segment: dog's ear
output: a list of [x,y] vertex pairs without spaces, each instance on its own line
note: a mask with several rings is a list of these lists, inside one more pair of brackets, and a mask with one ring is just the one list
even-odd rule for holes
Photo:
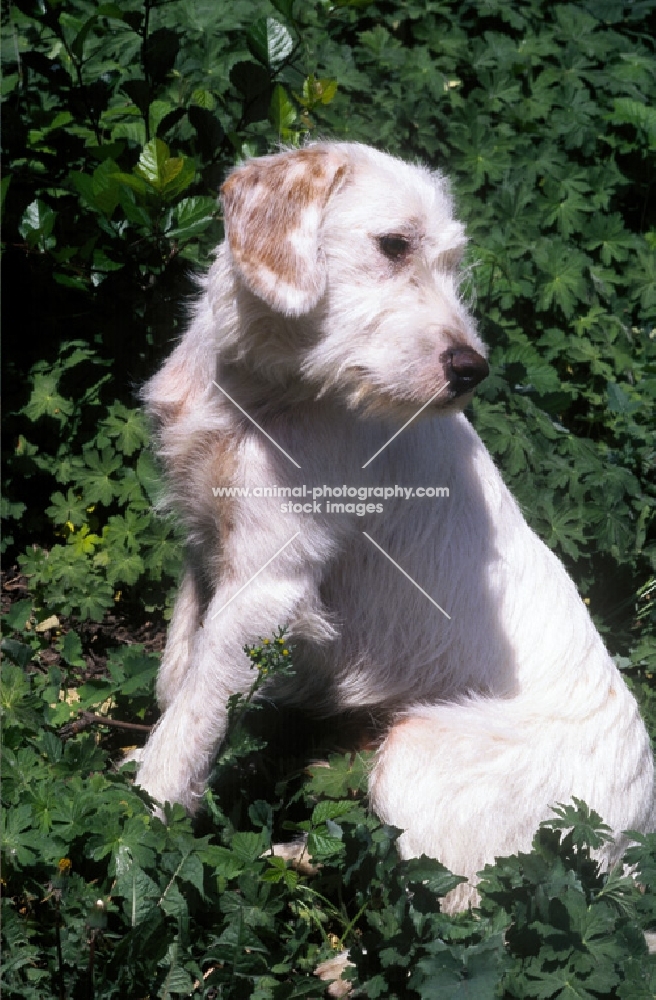
[[276,311],[292,316],[302,315],[314,307],[322,296],[325,286],[325,262],[320,241],[322,218],[328,199],[344,178],[347,164],[346,155],[333,147],[317,146],[251,160],[234,170],[222,187],[226,234],[232,257],[248,287]]

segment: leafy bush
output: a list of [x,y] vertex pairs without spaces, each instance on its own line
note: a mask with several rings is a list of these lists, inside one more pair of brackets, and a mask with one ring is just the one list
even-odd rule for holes
[[[361,996],[422,999],[474,996],[478,998],[615,997],[630,1000],[651,997],[656,986],[656,956],[648,956],[642,929],[656,922],[656,835],[641,838],[627,856],[644,888],[619,871],[601,875],[589,852],[603,841],[605,827],[582,803],[563,809],[537,833],[532,854],[502,859],[482,872],[480,909],[451,918],[440,913],[440,899],[459,882],[437,861],[425,857],[399,864],[394,845],[400,831],[382,825],[365,808],[366,760],[348,755],[333,758],[331,767],[316,766],[296,790],[284,781],[271,801],[252,799],[248,792],[249,773],[262,745],[248,735],[248,715],[263,706],[251,700],[262,681],[290,660],[280,634],[247,652],[257,671],[249,697],[232,699],[230,735],[218,760],[214,782],[221,796],[206,792],[208,833],[193,827],[180,806],[167,807],[167,826],[151,815],[145,794],[134,789],[125,773],[107,770],[107,754],[88,731],[61,739],[61,718],[77,714],[65,698],[66,682],[59,669],[28,674],[23,669],[33,650],[17,640],[7,649],[17,666],[5,666],[2,689],[5,738],[3,788],[4,954],[3,995],[9,998],[74,997],[219,996],[265,1000],[320,995],[313,971],[318,962],[349,946],[354,967],[347,973]],[[98,711],[118,688],[137,710],[152,667],[133,646],[131,657],[113,662],[110,679],[94,691]],[[305,833],[314,870],[305,876],[270,851],[282,828]],[[307,819],[293,820],[290,811],[294,800],[302,799]],[[94,706],[93,692],[79,690],[82,705]],[[239,829],[232,819],[235,808],[243,815]]]
[[[147,608],[149,593],[156,600],[152,584],[159,584],[163,577],[175,575],[179,564],[179,546],[172,540],[170,526],[152,512],[152,502],[156,499],[157,473],[149,452],[144,449],[148,434],[142,413],[116,400],[103,409],[99,418],[101,389],[111,376],[104,374],[90,384],[81,396],[63,394],[63,382],[87,363],[102,369],[97,355],[82,342],[65,343],[54,363],[38,362],[31,372],[32,393],[22,413],[35,423],[45,415],[58,423],[61,439],[54,457],[21,437],[17,450],[21,462],[16,464],[22,475],[54,472],[54,478],[67,492],[55,491],[45,512],[61,541],[44,548],[36,546],[19,556],[20,566],[30,580],[32,592],[39,606],[47,602],[47,595],[57,592],[56,609],[66,614],[100,620],[114,602],[118,589],[140,583],[140,600]],[[90,438],[89,427],[95,416],[95,433]]]
[[[654,838],[643,838],[627,857],[647,889],[643,894],[618,874],[600,875],[588,857],[600,827],[581,804],[538,832],[532,855],[500,861],[484,875],[480,911],[452,919],[439,912],[438,900],[455,882],[437,862],[396,863],[393,831],[378,824],[361,802],[364,764],[343,758],[304,782],[277,771],[243,704],[234,706],[233,740],[218,762],[219,799],[208,794],[207,813],[194,828],[176,809],[165,828],[109,761],[117,758],[127,723],[142,728],[151,718],[156,655],[135,643],[96,656],[94,623],[123,615],[132,640],[138,623],[165,615],[181,557],[174,526],[154,513],[159,486],[135,392],[180,334],[196,268],[223,235],[215,191],[237,158],[322,135],[368,142],[445,169],[470,234],[467,285],[485,339],[491,346],[492,376],[480,387],[471,416],[535,529],[566,561],[656,734],[656,564],[653,411],[656,394],[656,293],[653,152],[656,136],[656,58],[648,24],[654,2],[450,0],[316,0],[214,0],[19,0],[6,6],[3,24],[3,273],[5,284],[5,560],[20,567],[22,589],[5,618],[5,764],[6,996],[317,996],[314,964],[345,944],[351,946],[362,996],[649,997],[656,983],[639,928],[654,927]],[[324,866],[314,876],[303,876],[266,852],[287,823],[309,834],[310,851]]]

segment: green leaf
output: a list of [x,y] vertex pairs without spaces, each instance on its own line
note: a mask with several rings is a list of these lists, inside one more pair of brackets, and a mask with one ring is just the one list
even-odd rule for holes
[[115,587],[118,583],[130,586],[135,584],[143,574],[145,567],[143,559],[136,553],[132,554],[113,550],[106,564],[106,574],[108,583]]
[[117,480],[114,473],[122,467],[122,458],[109,446],[100,452],[90,448],[85,450],[84,455],[86,470],[81,478],[81,482],[84,492],[84,498],[87,505],[99,502],[106,505],[110,504],[115,494]]
[[504,965],[504,943],[501,935],[496,935],[486,941],[463,950],[450,947],[441,940],[431,942],[425,947],[430,956],[419,960],[409,982],[410,987],[417,990],[422,1000],[494,1000],[498,995],[498,987]]
[[36,373],[33,378],[33,388],[28,402],[22,411],[28,420],[35,421],[44,415],[55,419],[62,425],[67,422],[67,418],[73,413],[74,409],[72,401],[63,397],[58,391],[61,371],[55,370],[43,373]]
[[[145,122],[141,119],[133,121],[125,120],[114,126],[111,132],[111,142],[116,143],[125,140],[139,148],[143,147],[146,142],[146,131]],[[134,112],[135,115],[140,114],[135,107]]]
[[295,95],[301,104],[309,110],[313,109],[319,104],[328,105],[334,98],[338,88],[338,81],[334,79],[323,78],[317,79],[314,75],[310,75],[303,81],[302,96]]
[[618,384],[613,382],[609,382],[606,387],[608,408],[611,412],[627,416],[639,412],[642,408],[642,403],[640,399],[631,399],[625,390]]
[[180,110],[180,118],[184,113],[183,109],[177,109],[170,101],[156,100],[149,105],[149,127],[151,135],[157,135],[160,129],[162,122],[173,112]]
[[108,549],[115,551],[123,548],[131,552],[137,552],[141,544],[140,534],[144,525],[143,519],[133,510],[128,509],[124,515],[111,515],[103,529],[103,541]]
[[[148,111],[151,95],[151,90],[147,81],[143,79],[135,79],[122,82],[121,87],[122,89],[134,103],[143,117],[146,118]],[[112,139],[119,136],[119,130],[115,129],[112,134]],[[140,128],[145,132],[144,123],[139,123]]]
[[313,810],[311,819],[312,825],[319,825],[326,822],[326,820],[338,818],[353,812],[356,805],[353,801],[349,801],[343,800],[339,801],[327,800],[322,800],[317,804]]
[[178,868],[176,873],[178,878],[193,885],[201,896],[204,897],[204,871],[202,862],[197,853],[189,853],[184,859]]
[[12,177],[11,173],[5,173],[5,174],[0,181],[0,217],[4,211],[4,207],[7,194]]
[[116,401],[108,407],[107,416],[101,425],[108,437],[114,439],[117,451],[125,455],[130,456],[148,442],[148,431],[143,413],[140,409],[127,407],[119,401]]
[[328,768],[323,765],[313,765],[308,769],[313,778],[308,787],[314,794],[327,796],[331,798],[342,799],[351,792],[366,791],[368,779],[367,755],[363,754],[352,755],[346,754],[341,756],[330,755]]
[[213,110],[216,105],[215,98],[211,92],[202,88],[197,88],[192,92],[190,100],[191,107],[192,106],[210,111]]
[[182,157],[170,157],[169,148],[163,140],[156,138],[145,145],[140,156],[138,164],[135,168],[135,173],[146,180],[157,193],[166,200],[171,200],[192,183],[195,175],[195,166],[192,160]]
[[159,905],[166,915],[174,917],[178,920],[188,918],[188,909],[186,901],[175,881],[172,881],[166,889],[159,901]]
[[297,115],[296,111],[286,92],[282,86],[278,84],[274,89],[271,100],[269,114],[269,118],[273,126],[279,134],[286,132],[296,119]]
[[120,270],[125,266],[124,262],[118,262],[107,256],[104,250],[100,249],[95,249],[93,253],[92,266],[92,280],[96,286],[109,273]]
[[40,233],[48,236],[52,230],[56,216],[53,210],[45,203],[37,199],[26,208],[19,225],[19,231],[21,235],[27,238],[30,233]]
[[145,652],[143,646],[135,644],[112,652],[108,666],[111,673],[119,682],[122,693],[129,695],[137,693],[152,693],[159,663],[159,657],[155,654]]
[[272,4],[275,9],[290,21],[294,21],[293,14],[293,10],[294,0],[272,0]]
[[143,228],[148,232],[152,230],[156,224],[154,217],[150,214],[148,205],[144,206],[137,203],[137,199],[146,200],[149,192],[148,184],[136,176],[122,174],[117,176],[119,180],[119,202],[126,217],[131,224]]
[[150,79],[155,83],[162,82],[173,69],[180,46],[180,38],[176,31],[167,27],[162,27],[149,34],[144,43],[143,56],[143,61]]
[[95,13],[100,17],[106,17],[121,20],[125,20],[125,15],[120,6],[117,4],[109,2],[100,4]]
[[18,227],[20,235],[25,239],[30,247],[38,247],[41,252],[53,248],[56,244],[55,238],[51,236],[57,216],[53,209],[40,199],[36,199],[26,208]]
[[585,300],[588,289],[585,273],[589,263],[588,258],[583,254],[555,240],[543,243],[535,250],[535,260],[545,277],[541,284],[538,305],[540,309],[546,310],[555,305],[560,307],[567,318],[573,314],[577,302]]
[[564,239],[568,239],[574,232],[580,232],[586,228],[587,213],[595,211],[589,198],[575,192],[561,198],[557,196],[552,200],[550,208],[545,217],[545,222],[549,225],[556,224],[558,230]]
[[31,619],[33,611],[33,604],[32,600],[28,598],[13,603],[8,609],[4,617],[5,623],[10,630],[15,631],[24,631]]
[[288,866],[284,859],[280,857],[268,855],[267,860],[268,868],[260,877],[262,881],[275,884],[284,884],[286,888],[293,891],[299,883],[299,877],[298,873]]
[[608,119],[621,124],[629,124],[646,134],[650,148],[656,148],[656,108],[629,98],[617,97],[614,101],[614,109]]
[[89,574],[88,578],[71,598],[71,608],[77,608],[79,615],[83,619],[87,618],[93,621],[101,621],[109,608],[113,606],[114,593],[110,584],[99,576],[94,574]]
[[83,58],[84,46],[88,34],[95,26],[98,19],[95,14],[86,21],[74,39],[71,44],[71,51],[80,62]]
[[167,974],[158,995],[161,1000],[169,1000],[172,994],[186,997],[191,995],[194,990],[194,982],[190,974],[183,968],[179,965],[173,965]]
[[167,179],[176,175],[182,168],[181,158],[176,158],[173,164],[169,164],[170,154],[169,148],[163,140],[155,138],[143,147],[138,164],[135,171],[157,190],[161,190]]
[[540,823],[541,828],[554,830],[569,831],[573,843],[580,849],[587,847],[597,849],[610,840],[612,831],[609,826],[603,822],[599,814],[592,810],[580,799],[572,797],[573,804],[559,804],[553,807],[554,817]]
[[420,883],[428,888],[439,897],[443,897],[458,885],[465,881],[463,877],[453,874],[437,860],[422,855],[421,857],[409,860],[403,863],[402,867],[410,883]]
[[231,880],[240,874],[244,869],[246,863],[233,852],[227,848],[216,846],[212,846],[206,853],[206,863],[214,868],[216,875],[227,880]]
[[218,213],[218,206],[213,198],[204,196],[197,196],[184,199],[178,203],[175,210],[176,220],[176,225],[166,231],[167,238],[185,241],[191,239],[207,229]]
[[87,520],[87,504],[74,490],[69,488],[65,497],[60,491],[56,491],[51,497],[51,505],[47,507],[45,512],[55,524],[64,525],[68,523],[75,527],[81,527]]
[[59,646],[63,660],[71,666],[86,667],[86,662],[83,656],[81,640],[76,631],[72,630],[67,631],[62,640]]
[[294,45],[293,38],[285,26],[273,17],[257,19],[246,33],[246,40],[251,53],[266,67],[273,70],[278,70],[292,52]]
[[[213,160],[218,154],[224,141],[225,133],[222,124],[213,112],[204,106],[191,105],[187,111],[189,122],[197,133],[198,145],[201,153],[207,160]],[[261,70],[256,64],[252,64],[256,69]],[[268,86],[268,76],[266,85]],[[265,71],[261,71],[266,75]]]
[[130,925],[134,928],[144,921],[160,896],[159,888],[150,876],[136,863],[132,863],[127,870],[118,876],[113,890],[113,895],[125,898],[124,909]]
[[232,850],[236,858],[243,862],[250,862],[259,858],[267,850],[268,844],[268,835],[264,832],[257,833],[253,832],[243,832],[234,834],[232,842]]
[[0,678],[0,707],[4,716],[15,714],[30,692],[30,682],[20,667],[13,665],[7,665]]
[[7,638],[2,640],[2,653],[7,657],[22,670],[25,668],[32,658],[33,652],[31,647],[14,639]]
[[636,246],[635,236],[626,228],[621,217],[617,214],[609,215],[595,214],[586,227],[584,245],[587,250],[598,250],[603,264],[610,266],[614,261],[621,262],[626,260],[631,252]]
[[344,851],[344,845],[343,840],[337,837],[320,833],[316,831],[313,831],[308,834],[307,849],[309,857],[314,860],[321,861],[331,857]]
[[4,809],[2,813],[0,832],[0,845],[7,863],[12,866],[24,867],[32,864],[36,861],[37,853],[43,842],[43,836],[34,829],[34,821],[32,811],[27,803],[10,810]]
[[[235,64],[230,71],[230,80],[248,102],[254,105],[257,99],[266,98],[270,91],[270,77],[266,69],[262,66],[249,60],[245,60]],[[243,150],[241,154],[242,158],[247,155]],[[192,119],[190,110],[190,121],[197,127]],[[255,150],[249,155],[256,155]]]
[[640,297],[640,307],[652,316],[656,310],[656,253],[652,251],[646,252],[641,249],[637,255],[637,261],[633,274],[633,286],[635,295]]

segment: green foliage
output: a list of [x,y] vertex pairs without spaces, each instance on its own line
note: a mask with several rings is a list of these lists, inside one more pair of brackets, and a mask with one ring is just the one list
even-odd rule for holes
[[[380,825],[365,809],[366,759],[347,756],[253,796],[251,782],[266,751],[253,709],[260,688],[285,658],[259,647],[253,691],[231,705],[232,727],[196,829],[175,809],[163,827],[128,778],[107,766],[119,747],[116,727],[89,734],[89,716],[145,723],[158,659],[136,643],[111,651],[102,673],[89,672],[91,621],[164,610],[179,567],[180,544],[170,523],[154,511],[161,492],[135,392],[181,333],[193,267],[205,263],[223,233],[215,192],[237,159],[318,135],[364,141],[445,169],[470,235],[465,286],[491,352],[492,373],[478,392],[471,416],[535,529],[566,561],[656,734],[655,545],[656,231],[653,191],[656,61],[649,25],[655,2],[386,0],[192,2],[151,0],[18,0],[3,7],[3,244],[5,368],[5,561],[18,564],[30,588],[5,616],[3,692],[5,795],[4,994],[9,997],[208,996],[276,998],[320,995],[312,968],[344,945],[351,948],[360,995],[374,997],[648,998],[656,994],[656,974],[639,929],[656,927],[654,837],[637,837],[627,856],[646,892],[617,872],[600,875],[589,854],[604,831],[581,804],[562,807],[526,857],[503,859],[483,873],[480,911],[452,918],[440,913],[439,900],[457,881],[435,861],[396,862],[395,831]],[[308,851],[323,867],[307,876],[267,851],[289,830],[307,836]]]
[[[112,379],[103,361],[80,340],[63,344],[54,363],[36,362],[28,379],[32,391],[21,413],[37,430],[44,417],[56,429],[45,448],[20,435],[16,452],[15,474],[26,480],[44,473],[62,488],[54,491],[44,512],[58,540],[45,547],[35,544],[19,556],[19,564],[29,579],[37,610],[46,605],[50,612],[98,620],[138,584],[141,606],[163,602],[162,581],[171,581],[179,570],[180,552],[169,524],[152,511],[158,492],[158,479],[154,461],[144,447],[149,435],[141,412],[118,401],[103,406],[103,390]],[[72,381],[82,368],[88,385],[82,393]]]
[[[194,829],[180,806],[166,807],[166,826],[148,810],[148,797],[131,785],[132,765],[109,769],[107,726],[96,736],[61,723],[87,708],[102,712],[110,695],[123,710],[138,714],[153,680],[153,663],[138,649],[111,665],[111,680],[77,689],[74,703],[61,669],[26,669],[33,651],[27,644],[7,644],[0,699],[3,721],[3,995],[9,998],[217,996],[267,1000],[320,995],[314,967],[347,946],[354,966],[347,972],[360,996],[428,1000],[451,998],[648,998],[656,986],[656,958],[648,955],[642,929],[656,924],[656,836],[638,836],[627,857],[643,887],[617,869],[601,874],[590,853],[607,835],[603,823],[580,802],[563,808],[537,832],[532,853],[500,859],[482,872],[480,908],[453,917],[443,914],[440,901],[462,880],[428,857],[400,863],[394,846],[399,831],[381,824],[365,807],[367,759],[349,754],[313,768],[292,797],[285,781],[268,801],[251,800],[236,826],[232,799],[244,796],[235,774],[245,777],[263,748],[260,740],[247,738],[253,715],[263,711],[255,697],[269,679],[292,670],[290,650],[281,631],[245,651],[256,673],[249,696],[232,700],[230,732],[205,799],[207,812]],[[305,834],[312,868],[297,870],[271,850],[283,829]],[[71,632],[62,643],[70,660],[79,658],[79,644]],[[293,798],[305,819],[288,819]]]

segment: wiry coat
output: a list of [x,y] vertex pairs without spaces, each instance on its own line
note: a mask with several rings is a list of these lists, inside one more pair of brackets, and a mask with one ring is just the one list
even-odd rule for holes
[[[157,685],[162,717],[145,748],[138,781],[156,798],[195,807],[225,728],[227,698],[253,681],[241,646],[289,623],[297,649],[295,678],[274,690],[275,696],[325,715],[352,707],[373,707],[394,719],[377,754],[370,782],[371,805],[382,818],[405,830],[399,845],[405,857],[428,853],[469,878],[497,855],[529,848],[532,833],[554,804],[581,797],[610,824],[617,839],[604,856],[612,862],[625,846],[621,831],[654,829],[653,765],[648,738],[632,696],[611,660],[573,584],[559,561],[531,531],[478,436],[460,411],[486,370],[483,345],[458,292],[458,264],[465,241],[442,176],[355,144],[319,144],[249,162],[233,171],[223,188],[227,241],[220,247],[186,336],[145,390],[173,500],[187,527],[189,556]],[[280,497],[214,497],[215,487],[302,486],[443,486],[449,498],[386,500],[380,513],[341,513],[282,511]],[[368,460],[430,399],[431,404],[368,465]],[[448,614],[444,614],[376,548],[371,538]]]

